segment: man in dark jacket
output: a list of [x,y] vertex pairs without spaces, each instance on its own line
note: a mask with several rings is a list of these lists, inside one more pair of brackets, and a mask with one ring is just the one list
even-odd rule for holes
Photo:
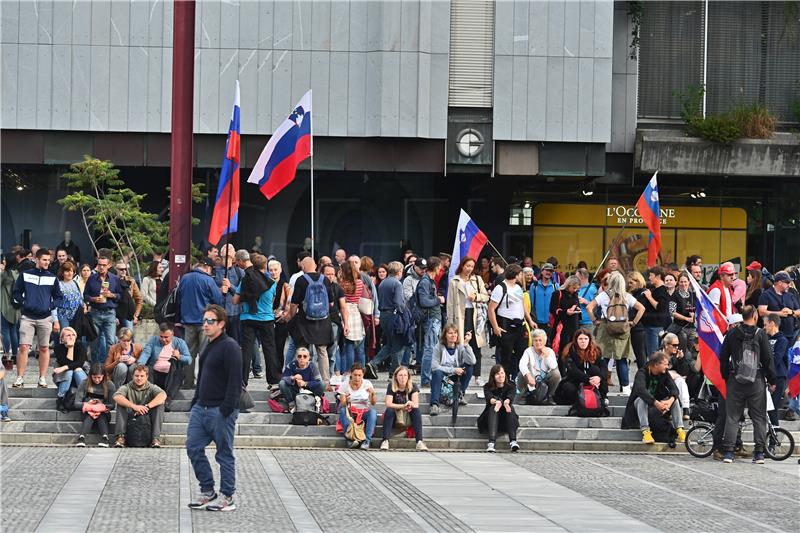
[[[772,349],[776,383],[776,387],[774,392],[772,392],[772,399],[775,409],[768,412],[771,423],[775,426],[779,426],[779,409],[783,401],[787,383],[789,363],[788,356],[788,352],[789,344],[784,334],[780,331],[781,319],[780,315],[776,313],[770,313],[764,319],[764,329],[768,336],[768,339]],[[795,417],[793,412],[790,408],[787,412],[786,419],[790,420]]]
[[179,319],[184,328],[184,337],[187,343],[193,363],[184,367],[184,388],[194,388],[195,369],[197,357],[205,346],[206,341],[202,331],[202,323],[204,310],[209,304],[224,305],[222,293],[211,274],[214,266],[210,259],[204,258],[194,265],[194,269],[182,277],[179,283],[177,295],[180,306]]
[[394,325],[396,316],[403,312],[405,305],[403,294],[403,289],[400,279],[402,272],[402,264],[396,261],[392,261],[387,266],[387,276],[378,287],[379,300],[381,304],[380,313],[380,321],[386,342],[370,364],[377,368],[384,360],[389,359],[390,363],[390,377],[394,369],[398,366],[405,347],[405,337],[394,332]]
[[[766,332],[756,327],[757,313],[753,306],[747,305],[742,310],[743,323],[725,336],[720,352],[720,370],[722,378],[726,380],[726,421],[723,439],[724,463],[732,463],[734,459],[734,447],[740,419],[746,406],[752,422],[755,444],[752,462],[763,465],[766,440],[766,427],[767,421],[765,381],[770,384],[770,390],[775,391],[775,377],[772,350]],[[757,351],[758,369],[755,378],[752,382],[742,379],[738,379],[745,349]]]
[[663,415],[669,413],[671,418],[671,422],[677,433],[677,442],[685,442],[685,435],[679,400],[679,392],[673,380],[668,371],[670,362],[669,356],[663,352],[656,352],[650,358],[646,366],[637,372],[622,422],[622,429],[640,428],[643,435],[642,442],[652,445],[655,441],[650,426],[650,418],[651,414]]
[[[239,402],[242,391],[242,354],[238,343],[225,333],[227,315],[220,305],[209,305],[203,315],[203,330],[208,342],[200,357],[198,383],[192,400],[186,440],[187,452],[200,486],[200,493],[197,500],[188,504],[191,509],[206,509],[212,511],[232,511],[236,509],[233,497],[235,490],[235,458],[233,454],[235,427],[239,412]],[[220,491],[223,495],[218,501],[212,470],[206,455],[206,447],[213,440],[217,451],[215,457],[220,467]]]
[[37,263],[35,268],[21,272],[14,285],[12,297],[14,306],[22,309],[19,328],[19,350],[17,360],[17,378],[12,387],[17,388],[23,387],[29,352],[35,335],[38,341],[39,359],[39,375],[38,386],[43,388],[47,387],[45,376],[49,365],[49,345],[53,324],[56,320],[56,309],[62,302],[63,295],[57,279],[48,269],[51,258],[48,249],[40,248],[36,255]]
[[105,362],[109,348],[116,343],[116,310],[122,294],[122,290],[118,276],[109,271],[111,259],[110,252],[100,251],[96,263],[95,272],[91,274],[86,283],[83,293],[84,301],[90,305],[89,317],[97,332],[98,336],[92,345],[91,354],[92,362]]
[[430,386],[432,378],[431,368],[434,348],[439,341],[439,337],[441,333],[441,304],[445,301],[443,296],[438,296],[434,280],[440,269],[441,263],[438,257],[432,256],[427,261],[426,273],[420,280],[415,291],[419,305],[426,317],[422,320],[423,344],[421,367],[421,383],[423,387]]

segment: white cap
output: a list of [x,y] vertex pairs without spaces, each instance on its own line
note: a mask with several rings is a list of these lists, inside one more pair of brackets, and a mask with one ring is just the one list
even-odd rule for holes
[[736,313],[729,315],[727,319],[729,325],[734,325],[743,322],[743,318],[741,314],[737,313]]

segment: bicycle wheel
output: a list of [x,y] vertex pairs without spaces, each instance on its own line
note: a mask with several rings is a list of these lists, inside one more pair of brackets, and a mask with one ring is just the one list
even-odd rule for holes
[[693,456],[699,458],[705,458],[712,454],[713,450],[713,432],[714,426],[703,423],[696,423],[687,431],[685,442],[685,446],[688,452]]
[[790,457],[794,452],[795,444],[794,439],[791,433],[785,429],[780,427],[773,427],[774,435],[768,435],[768,445],[765,451],[766,455],[772,459],[778,461],[782,461]]

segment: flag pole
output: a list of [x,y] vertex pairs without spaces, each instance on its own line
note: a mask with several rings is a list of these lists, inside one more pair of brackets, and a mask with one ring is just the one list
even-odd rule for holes
[[487,245],[488,243],[491,247],[497,254],[502,260],[505,264],[507,266],[508,266],[508,262],[506,260],[496,247],[492,244],[492,242],[487,239]]
[[[314,152],[313,147],[314,143],[313,124],[313,116],[310,128],[310,182],[311,212],[311,255],[316,262],[315,251],[315,238],[314,215],[315,206],[314,199]],[[313,101],[313,92],[312,94],[312,103]]]

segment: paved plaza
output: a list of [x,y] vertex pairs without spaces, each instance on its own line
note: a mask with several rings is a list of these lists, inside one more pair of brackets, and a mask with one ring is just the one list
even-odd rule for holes
[[796,531],[800,518],[800,468],[795,460],[758,466],[743,461],[730,465],[678,455],[521,453],[517,454],[381,452],[373,451],[237,449],[237,511],[230,513],[191,511],[185,505],[198,492],[185,451],[179,448],[149,449],[89,449],[7,446],[0,448],[0,476],[2,504],[2,532],[76,532],[139,531],[143,532],[348,531],[370,532],[463,531],[533,532],[548,531]]

